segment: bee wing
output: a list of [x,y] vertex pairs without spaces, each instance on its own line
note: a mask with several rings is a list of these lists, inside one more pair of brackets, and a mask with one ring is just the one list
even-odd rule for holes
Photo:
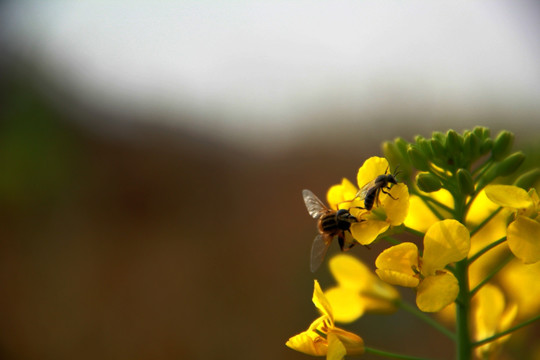
[[315,237],[312,245],[311,254],[311,259],[310,266],[311,272],[315,272],[319,267],[322,263],[324,259],[332,239],[328,239],[325,235],[320,234]]
[[328,209],[316,195],[312,192],[310,190],[304,189],[302,193],[305,204],[309,214],[316,219],[320,218],[322,215],[328,212]]
[[362,186],[360,189],[357,193],[356,196],[362,200],[364,200],[366,196],[368,191],[375,185],[375,180],[377,179],[375,179]]

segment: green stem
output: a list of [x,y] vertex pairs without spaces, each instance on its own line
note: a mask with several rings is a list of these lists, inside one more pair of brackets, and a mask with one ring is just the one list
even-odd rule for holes
[[368,347],[365,347],[365,353],[369,353],[386,357],[391,358],[399,359],[412,360],[427,360],[429,359],[417,357],[404,355],[385,351],[372,348]]
[[537,315],[537,316],[524,322],[504,331],[484,339],[479,341],[474,342],[472,345],[475,347],[491,342],[499,338],[509,334],[536,321],[540,320],[540,315]]
[[422,232],[408,227],[406,226],[404,226],[403,229],[407,232],[420,237],[423,238],[425,235],[426,234]]
[[488,251],[506,241],[506,236],[500,239],[493,242],[488,245],[479,251],[468,259],[468,263],[469,265],[473,263],[477,259]]
[[470,291],[470,296],[471,298],[487,283],[503,268],[515,257],[511,253],[505,260],[498,264],[498,266],[493,269],[490,274],[479,283],[474,289]]
[[397,302],[398,307],[404,310],[417,317],[454,341],[456,340],[455,334],[442,325],[430,316],[411,305],[402,301]]
[[[502,210],[502,207],[500,207],[496,210],[485,219],[475,228],[470,232],[470,236],[472,237],[475,234],[480,230],[494,217]],[[466,206],[468,207],[472,201]]]
[[456,263],[455,270],[455,274],[459,284],[459,293],[456,302],[456,319],[457,341],[457,360],[470,360],[472,350],[469,323],[470,302],[467,259],[466,259]]
[[401,243],[402,242],[398,240],[391,236],[387,236],[383,238],[388,242],[393,245],[397,245]]

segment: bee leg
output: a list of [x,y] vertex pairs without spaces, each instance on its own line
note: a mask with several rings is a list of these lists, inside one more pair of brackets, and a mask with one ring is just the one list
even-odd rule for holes
[[345,242],[345,238],[343,233],[342,233],[338,235],[338,241],[341,251],[345,251],[347,250],[344,250]]
[[[389,196],[394,200],[398,200],[398,198],[394,198],[389,192],[385,191],[385,189],[381,189],[381,191]],[[388,187],[386,189],[390,190],[392,188]]]
[[[347,251],[352,248],[355,244],[355,242],[353,241],[347,241],[346,236],[344,231],[343,233],[339,234],[338,237],[338,242],[342,251]],[[345,243],[348,242],[347,244]]]

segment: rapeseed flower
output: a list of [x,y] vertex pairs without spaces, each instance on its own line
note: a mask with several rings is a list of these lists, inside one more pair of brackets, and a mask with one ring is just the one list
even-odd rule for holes
[[[486,284],[478,292],[473,299],[472,308],[474,331],[474,335],[477,341],[480,341],[505,330],[509,328],[516,317],[518,309],[516,304],[507,304],[503,293],[496,285]],[[496,340],[480,346],[476,348],[476,352],[479,358],[483,359],[487,359],[494,355],[501,344],[508,340],[511,335],[506,335]]]
[[324,294],[317,280],[314,280],[314,291],[312,301],[322,315],[312,323],[307,330],[290,338],[285,344],[290,348],[314,356],[325,356],[329,360],[341,360],[346,355],[358,355],[364,353],[364,344],[363,339],[355,334],[335,326],[333,311],[331,306]]
[[408,242],[393,246],[382,252],[376,260],[377,273],[382,280],[394,285],[416,288],[417,292],[416,302],[419,309],[425,312],[437,312],[454,301],[459,293],[458,281],[452,273],[444,268],[449,264],[461,260],[467,257],[470,247],[470,236],[468,230],[458,221],[449,219],[437,222],[428,229],[424,238],[424,252],[422,257],[419,256],[418,248],[414,243]]
[[385,313],[390,313],[396,310],[396,304],[400,297],[399,292],[392,286],[382,281],[363,263],[351,255],[343,254],[338,254],[329,261],[330,270],[339,285],[326,290],[324,293],[334,311],[334,317],[335,321],[345,323],[354,321],[360,317],[366,312]]
[[358,171],[357,176],[358,188],[348,180],[345,177],[340,184],[335,185],[330,188],[327,194],[327,199],[329,204],[333,209],[344,208],[348,209],[360,222],[352,224],[350,230],[353,237],[357,242],[363,245],[368,245],[377,239],[378,236],[388,230],[390,226],[397,226],[402,224],[406,217],[409,207],[409,195],[407,186],[402,183],[395,184],[388,190],[389,195],[381,191],[377,199],[373,208],[369,211],[364,208],[364,199],[358,196],[361,189],[373,181],[380,175],[386,174],[389,170],[389,166],[388,162],[385,158],[377,157],[371,157],[365,161]]
[[508,224],[507,231],[507,242],[510,249],[514,255],[526,264],[531,264],[540,261],[540,219],[538,215],[540,208],[540,200],[535,189],[531,189],[528,193],[523,189],[516,186],[506,185],[490,185],[486,187],[486,193],[489,199],[498,205],[511,210],[515,219]]

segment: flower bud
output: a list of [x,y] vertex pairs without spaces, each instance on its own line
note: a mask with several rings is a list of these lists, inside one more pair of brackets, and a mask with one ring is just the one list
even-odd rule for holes
[[385,141],[382,146],[382,150],[385,158],[387,159],[389,163],[393,164],[397,164],[401,163],[403,158],[402,158],[400,153],[396,146],[393,142],[387,141]]
[[459,154],[462,150],[463,143],[463,139],[458,133],[453,130],[449,130],[446,135],[446,147],[448,151],[452,154]]
[[435,175],[428,173],[419,173],[416,177],[416,182],[419,189],[427,193],[437,191],[441,189],[442,185],[440,181]]
[[514,183],[514,185],[522,188],[527,190],[533,187],[534,187],[535,183],[540,179],[540,169],[536,168],[521,175]]
[[507,176],[515,172],[521,165],[525,159],[525,155],[520,151],[512,154],[496,165],[498,172],[498,176]]
[[410,160],[410,161],[415,168],[421,171],[428,171],[429,169],[429,163],[425,155],[415,146],[409,145],[407,153]]
[[416,140],[416,144],[418,148],[428,159],[432,157],[433,155],[432,149],[429,141],[422,137],[418,137],[414,140]]
[[440,141],[436,139],[431,139],[430,143],[433,153],[434,156],[440,159],[445,159],[447,156],[446,151],[443,145]]
[[513,143],[514,137],[513,133],[506,131],[501,131],[498,135],[494,141],[492,151],[492,156],[494,160],[499,161],[503,159],[510,151]]
[[471,162],[475,160],[478,156],[480,151],[480,141],[474,133],[470,132],[465,135],[464,140],[464,154],[466,159],[470,159]]
[[483,155],[487,154],[492,148],[493,146],[493,140],[490,138],[488,138],[484,140],[480,147],[480,154]]
[[456,174],[458,185],[460,190],[462,194],[471,195],[474,191],[474,182],[472,177],[469,171],[465,170],[467,169],[459,168]]
[[480,140],[484,140],[490,138],[490,132],[489,128],[481,126],[476,126],[473,130],[473,132]]
[[399,137],[394,140],[394,143],[399,152],[402,157],[406,159],[407,157],[408,142],[406,141],[402,138]]

